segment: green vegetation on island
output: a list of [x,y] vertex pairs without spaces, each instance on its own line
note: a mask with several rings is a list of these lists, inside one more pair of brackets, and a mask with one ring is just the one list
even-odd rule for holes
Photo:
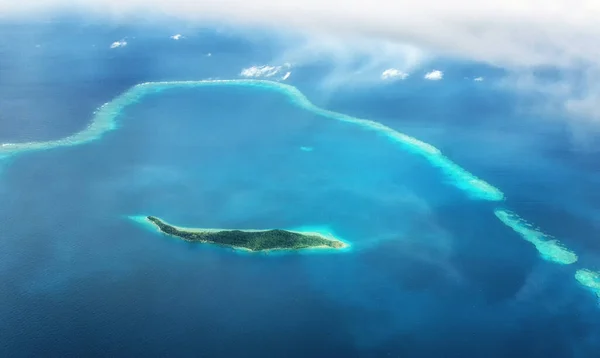
[[158,228],[162,233],[180,238],[187,241],[193,242],[208,243],[221,245],[253,251],[262,251],[283,249],[288,250],[295,250],[311,248],[326,248],[339,249],[347,247],[347,244],[339,240],[327,237],[318,233],[303,233],[278,229],[266,230],[234,230],[198,229],[184,228],[173,226],[154,216],[147,216],[146,219]]

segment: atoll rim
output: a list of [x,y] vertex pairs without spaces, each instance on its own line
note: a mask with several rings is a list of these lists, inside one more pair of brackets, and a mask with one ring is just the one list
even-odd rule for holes
[[73,146],[99,139],[105,133],[117,129],[117,119],[126,107],[138,102],[147,95],[170,89],[183,88],[192,88],[212,86],[245,86],[277,91],[289,97],[293,103],[302,108],[318,115],[328,118],[357,125],[384,135],[399,145],[404,149],[424,157],[435,167],[439,168],[454,186],[465,192],[472,198],[493,201],[500,201],[504,199],[504,194],[498,189],[464,169],[443,155],[440,150],[433,146],[377,122],[358,118],[320,108],[315,105],[301,92],[296,87],[278,82],[262,80],[201,80],[197,81],[181,81],[147,82],[136,85],[102,106],[95,111],[91,122],[84,130],[61,139],[42,142],[14,143],[4,143],[0,145],[0,154],[15,154],[23,152],[48,149],[66,146]]

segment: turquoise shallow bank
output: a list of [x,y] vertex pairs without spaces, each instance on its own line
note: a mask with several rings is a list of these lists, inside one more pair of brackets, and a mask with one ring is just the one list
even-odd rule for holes
[[[265,62],[263,45],[209,31],[174,41],[169,31],[143,27],[112,30],[86,25],[64,24],[45,31],[46,41],[35,36],[36,26],[3,28],[12,42],[0,41],[0,169],[0,357],[30,356],[385,357],[593,357],[600,348],[598,248],[593,206],[594,168],[581,165],[582,154],[565,151],[560,131],[518,117],[514,98],[493,87],[495,70],[473,64],[444,61],[434,65],[445,71],[444,81],[427,82],[416,73],[404,81],[330,93],[314,82],[328,69],[295,67],[286,82],[234,79],[243,67]],[[150,213],[185,227],[244,229],[283,229],[328,233],[351,244],[350,250],[273,253],[242,253],[226,248],[184,242],[147,229],[129,218]],[[26,66],[15,60],[22,51],[39,51]],[[128,47],[110,49],[110,43],[127,35]],[[232,80],[187,81],[191,78],[232,78]],[[485,75],[483,83],[463,79]],[[32,62],[39,66],[31,77]]]

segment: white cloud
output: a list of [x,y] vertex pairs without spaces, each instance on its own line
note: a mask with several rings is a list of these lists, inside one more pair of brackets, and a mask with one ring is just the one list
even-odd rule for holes
[[388,0],[334,0],[330,1],[314,0],[286,0],[278,1],[256,0],[251,2],[236,0],[208,0],[200,1],[178,0],[0,0],[0,16],[11,19],[17,15],[43,13],[49,10],[91,11],[125,21],[134,16],[157,15],[195,21],[215,21],[233,24],[248,24],[271,28],[292,29],[315,33],[346,34],[371,36],[398,42],[406,42],[432,50],[504,66],[555,65],[566,65],[587,62],[599,63],[600,59],[600,47],[596,46],[600,33],[600,2],[592,0],[554,0],[550,3],[545,0],[510,0],[491,2],[476,0],[460,0],[449,2],[434,0],[400,0],[392,2]]
[[291,74],[291,72],[289,71],[285,73],[285,75],[280,79],[282,80],[286,80]]
[[380,85],[382,71],[391,68],[408,74],[422,62],[427,60],[428,56],[415,46],[383,40],[377,38],[357,37],[338,37],[327,34],[320,34],[316,36],[305,36],[289,35],[282,38],[281,45],[286,49],[271,62],[277,63],[290,62],[296,66],[300,66],[327,63],[332,64],[331,70],[320,78],[319,85],[326,90],[334,90],[343,86],[367,86]]
[[272,66],[268,65],[258,66],[252,66],[248,68],[244,68],[240,73],[240,76],[245,77],[254,78],[267,77],[272,77],[279,73],[283,70],[291,68],[291,64],[287,63],[281,66]]
[[[505,69],[510,73],[532,73],[543,66],[581,75],[588,71],[600,75],[600,48],[597,44],[600,37],[600,0],[510,0],[498,1],[462,0],[450,1],[428,0],[346,0],[286,0],[276,1],[206,0],[200,1],[176,0],[0,0],[0,19],[16,20],[18,16],[48,15],[48,11],[91,12],[109,17],[113,20],[126,22],[143,16],[188,21],[205,24],[251,25],[281,34],[296,31],[308,35],[314,41],[301,44],[298,51],[286,53],[310,61],[312,57],[328,57],[336,61],[336,69],[326,80],[333,85],[338,85],[357,69],[354,60],[366,54],[370,59],[358,68],[363,77],[378,80],[382,69],[397,66],[404,72],[412,72],[413,67],[400,65],[393,61],[394,46],[387,47],[392,52],[380,53],[377,47],[359,39],[380,39],[380,43],[407,44],[419,51],[404,51],[402,59],[420,61],[423,53],[455,57],[485,63]],[[600,115],[593,104],[595,98],[600,97],[600,77],[585,79],[581,87],[569,81],[562,84],[566,90],[560,100],[564,108],[580,116],[597,118],[600,122]],[[331,48],[326,47],[330,38],[344,39]],[[316,45],[322,52],[301,51]],[[360,77],[352,76],[352,81],[361,81]]]
[[590,122],[600,123],[600,83],[600,68],[586,68],[576,71],[563,73],[559,79],[548,80],[535,75],[530,71],[514,73],[502,83],[510,90],[516,90],[520,93],[529,96],[533,94],[541,100],[534,109],[536,114],[543,116],[557,117],[565,114],[579,120],[571,121],[570,129],[577,144],[584,144],[586,135],[599,135],[598,131],[600,127],[593,128],[589,126]]
[[482,77],[478,77],[474,78],[475,83],[476,82],[480,82],[484,80],[484,78]]
[[170,38],[174,40],[178,40],[182,38],[182,35],[180,34],[176,34],[170,37]]
[[439,70],[432,70],[432,71],[425,74],[424,78],[428,80],[441,80],[443,77],[443,72]]
[[124,40],[120,40],[122,41],[117,41],[112,43],[110,46],[111,49],[122,47],[123,47],[127,46],[127,42]]
[[279,66],[270,66],[264,65],[266,66],[254,66],[246,68],[241,71],[240,75],[244,77],[272,77],[280,71],[281,67]]
[[390,68],[385,70],[381,73],[381,79],[385,80],[398,79],[403,80],[405,79],[410,75],[407,73],[394,68]]

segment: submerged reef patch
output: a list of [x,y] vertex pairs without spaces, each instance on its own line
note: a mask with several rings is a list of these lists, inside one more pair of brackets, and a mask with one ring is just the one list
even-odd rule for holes
[[548,235],[542,232],[537,228],[520,217],[516,213],[506,210],[498,209],[494,211],[497,218],[520,235],[524,239],[534,245],[540,255],[543,259],[561,264],[572,264],[578,260],[577,255],[562,245],[559,241]]
[[591,270],[585,269],[581,269],[576,272],[575,277],[578,282],[596,294],[596,296],[600,299],[600,272],[595,272]]

